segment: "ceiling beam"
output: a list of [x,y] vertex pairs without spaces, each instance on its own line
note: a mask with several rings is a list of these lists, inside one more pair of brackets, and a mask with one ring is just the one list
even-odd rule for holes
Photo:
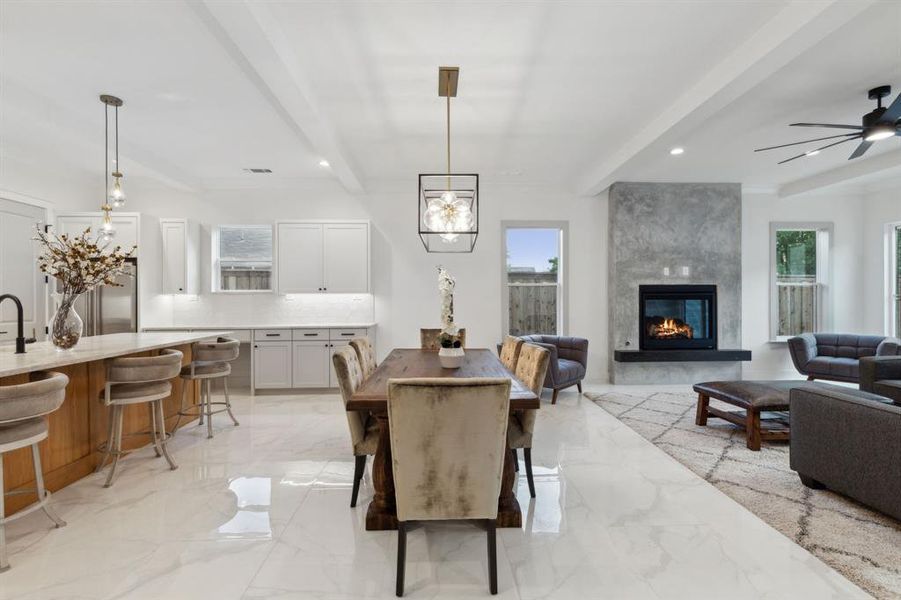
[[893,150],[864,159],[855,159],[840,167],[787,183],[779,187],[778,194],[779,198],[785,198],[819,190],[836,185],[855,183],[865,183],[867,179],[877,179],[882,176],[890,175],[895,176],[901,175],[901,150]]
[[251,3],[244,0],[225,2],[218,0],[187,0],[190,6],[236,64],[285,122],[311,151],[329,162],[331,170],[349,192],[358,193],[363,191],[362,183],[340,143],[332,125],[319,109],[312,88],[293,56],[296,51],[277,19],[265,3]]
[[663,112],[649,120],[638,120],[643,125],[631,139],[592,167],[578,181],[577,192],[584,195],[597,195],[616,181],[619,170],[643,151],[656,143],[685,133],[703,125],[704,121],[724,108],[873,4],[875,0],[861,0],[854,2],[843,2],[839,0],[793,0],[749,38],[717,64],[683,94],[671,101],[662,97]]

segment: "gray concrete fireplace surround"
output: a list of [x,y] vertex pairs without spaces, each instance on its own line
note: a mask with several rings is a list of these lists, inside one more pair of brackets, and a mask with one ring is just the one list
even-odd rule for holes
[[609,191],[609,291],[610,371],[613,384],[693,383],[708,380],[741,378],[741,362],[620,362],[614,360],[614,350],[637,350],[639,345],[639,284],[715,284],[717,288],[717,313],[718,347],[722,349],[741,348],[741,185],[727,183],[615,183]]

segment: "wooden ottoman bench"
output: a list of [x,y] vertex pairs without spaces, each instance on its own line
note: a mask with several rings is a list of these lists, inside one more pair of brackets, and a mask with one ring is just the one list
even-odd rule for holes
[[[794,388],[812,386],[835,387],[825,384],[788,380],[784,381],[717,381],[694,384],[693,388],[698,394],[696,425],[706,426],[708,417],[720,418],[744,428],[746,432],[746,444],[749,449],[759,452],[762,440],[772,441],[789,440],[790,432],[788,415],[790,390]],[[710,399],[715,399],[744,409],[739,411],[728,411],[709,406]]]

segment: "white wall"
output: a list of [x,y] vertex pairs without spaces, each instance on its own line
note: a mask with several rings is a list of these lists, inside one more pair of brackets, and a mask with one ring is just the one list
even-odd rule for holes
[[743,287],[742,292],[743,317],[742,328],[743,348],[752,350],[753,360],[744,366],[743,377],[749,379],[784,378],[798,378],[791,361],[785,343],[770,343],[769,304],[770,300],[769,275],[770,266],[769,229],[772,221],[832,222],[834,226],[831,295],[833,314],[832,331],[862,333],[864,325],[861,308],[863,298],[864,266],[875,259],[868,255],[865,262],[862,248],[864,221],[864,199],[857,195],[815,195],[782,199],[772,194],[744,193],[743,198],[742,252]]
[[[457,281],[455,300],[456,321],[467,328],[468,345],[493,348],[502,336],[501,291],[501,220],[560,220],[569,222],[568,252],[564,267],[569,269],[569,333],[590,339],[589,380],[607,381],[606,339],[607,319],[606,293],[607,198],[577,198],[552,187],[521,187],[481,185],[480,234],[473,254],[426,254],[417,234],[416,197],[410,185],[382,184],[366,195],[349,195],[338,184],[327,181],[303,181],[288,189],[211,191],[198,196],[160,188],[130,186],[127,210],[142,213],[141,283],[142,326],[200,324],[219,325],[270,322],[309,322],[317,318],[335,322],[370,320],[377,322],[378,350],[383,355],[393,347],[417,347],[420,326],[438,326],[439,320],[436,265],[445,265]],[[233,296],[209,293],[210,231],[212,225],[270,223],[277,219],[370,219],[372,228],[372,296],[344,296],[300,295],[291,300],[272,294]],[[159,218],[177,216],[197,220],[202,224],[202,294],[196,298],[161,296],[160,253]]]
[[882,334],[889,333],[885,315],[886,302],[892,291],[886,287],[885,276],[885,263],[886,253],[885,224],[890,223],[901,222],[901,189],[892,189],[868,194],[865,203],[865,213],[863,237],[864,298],[863,305],[864,320],[863,327],[866,332]]

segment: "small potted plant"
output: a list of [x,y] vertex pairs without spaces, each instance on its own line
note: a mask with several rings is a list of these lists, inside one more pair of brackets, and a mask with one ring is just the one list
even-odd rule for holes
[[455,286],[455,281],[443,267],[439,267],[439,291],[441,299],[441,313],[442,329],[439,339],[441,347],[438,353],[440,362],[443,368],[458,368],[463,364],[464,354],[460,337],[460,329],[454,324],[453,307],[453,293]]

